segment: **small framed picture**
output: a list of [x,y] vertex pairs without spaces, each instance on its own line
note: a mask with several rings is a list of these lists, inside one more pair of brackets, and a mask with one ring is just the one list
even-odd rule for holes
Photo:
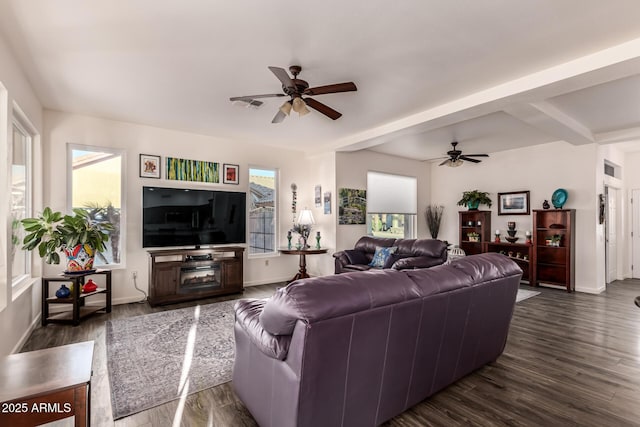
[[161,158],[160,156],[144,154],[140,154],[140,177],[149,178],[154,178],[159,179],[161,176]]
[[530,213],[529,201],[530,191],[520,191],[518,192],[498,193],[498,215],[529,215]]
[[223,184],[239,184],[239,166],[232,164],[223,164]]

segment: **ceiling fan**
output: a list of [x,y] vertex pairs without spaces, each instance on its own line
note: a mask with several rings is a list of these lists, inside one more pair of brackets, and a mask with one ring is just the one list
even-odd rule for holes
[[448,158],[438,165],[440,166],[445,165],[452,167],[457,167],[462,165],[465,161],[469,161],[473,163],[479,163],[482,161],[472,157],[489,157],[489,154],[468,154],[464,155],[461,150],[456,149],[458,142],[455,141],[451,143],[453,149],[447,152]]
[[334,120],[338,119],[342,114],[326,105],[308,96],[345,92],[358,90],[356,86],[353,82],[340,83],[310,88],[307,82],[297,78],[302,69],[301,66],[294,65],[289,67],[289,71],[293,75],[292,79],[283,68],[269,66],[269,68],[282,84],[282,93],[242,96],[229,98],[233,102],[242,102],[250,106],[258,107],[263,103],[256,100],[261,98],[282,97],[290,96],[290,99],[285,102],[274,117],[271,123],[280,123],[289,115],[292,110],[302,116],[309,113],[308,106]]

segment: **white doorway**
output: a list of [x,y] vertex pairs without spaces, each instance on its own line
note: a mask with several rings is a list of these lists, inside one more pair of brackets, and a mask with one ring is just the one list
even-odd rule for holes
[[634,189],[632,192],[632,202],[631,206],[632,212],[632,278],[640,278],[640,189]]
[[618,275],[617,266],[618,262],[617,253],[617,227],[618,205],[619,199],[618,194],[619,190],[613,187],[605,186],[606,210],[605,235],[606,278],[607,285],[608,284],[618,279]]

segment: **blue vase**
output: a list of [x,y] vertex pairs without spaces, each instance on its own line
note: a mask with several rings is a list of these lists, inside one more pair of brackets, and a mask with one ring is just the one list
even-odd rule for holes
[[66,287],[67,286],[63,284],[56,292],[55,294],[57,298],[67,298],[69,297],[71,293],[70,289]]

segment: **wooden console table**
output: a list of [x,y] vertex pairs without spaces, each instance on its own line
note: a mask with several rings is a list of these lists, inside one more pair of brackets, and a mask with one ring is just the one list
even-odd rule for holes
[[[95,270],[84,273],[74,274],[67,274],[63,273],[58,276],[52,277],[44,277],[42,280],[42,326],[46,326],[49,323],[59,323],[72,324],[76,327],[83,318],[92,314],[98,311],[103,310],[107,313],[111,312],[112,305],[111,280],[111,270]],[[70,296],[66,298],[49,297],[49,282],[70,282],[74,285]],[[106,283],[104,288],[99,287],[96,291],[88,293],[82,293],[82,287],[85,283],[85,278],[92,275],[102,275],[106,276]],[[85,298],[100,294],[105,294],[105,301],[103,305],[95,306],[85,306]],[[49,315],[49,304],[72,304],[72,310]]]
[[294,249],[283,248],[279,249],[279,253],[290,255],[299,255],[300,259],[299,264],[299,270],[296,274],[288,283],[290,283],[296,280],[310,277],[307,272],[306,267],[306,255],[322,254],[327,253],[328,249],[315,249],[311,248],[307,249]]
[[75,416],[75,427],[90,426],[90,407],[92,364],[94,341],[78,343],[29,352],[13,354],[0,359],[0,425],[21,427],[34,426]]

